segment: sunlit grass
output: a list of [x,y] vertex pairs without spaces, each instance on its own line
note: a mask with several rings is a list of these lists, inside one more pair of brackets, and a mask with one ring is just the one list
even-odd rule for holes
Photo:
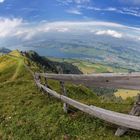
[[15,50],[11,52],[8,54],[10,55],[18,57],[22,57],[21,56],[18,50]]
[[123,99],[127,99],[129,97],[134,97],[138,95],[139,92],[140,94],[140,91],[136,90],[129,90],[119,89],[115,94],[116,97],[121,97]]

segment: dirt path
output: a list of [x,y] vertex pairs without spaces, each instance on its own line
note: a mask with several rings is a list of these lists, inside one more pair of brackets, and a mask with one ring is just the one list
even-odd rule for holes
[[13,59],[17,60],[17,64],[18,62],[17,67],[13,75],[10,80],[10,81],[14,81],[18,75],[22,65],[23,65],[23,59],[20,58],[16,56],[10,55],[6,55],[9,57]]
[[14,74],[11,79],[12,81],[16,79],[16,77],[17,77],[22,65],[23,60],[19,60],[17,67]]

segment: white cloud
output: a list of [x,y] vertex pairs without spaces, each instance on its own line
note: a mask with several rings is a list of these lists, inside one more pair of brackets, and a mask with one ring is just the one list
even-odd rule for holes
[[140,5],[140,0],[118,0],[122,3],[125,3],[130,5],[134,4],[132,5]]
[[82,7],[89,10],[102,11],[116,11],[117,9],[113,7],[102,8],[90,6],[86,7]]
[[102,31],[98,31],[94,34],[99,35],[107,35],[117,38],[122,38],[123,35],[121,35],[123,34],[113,30],[100,30]]
[[131,7],[127,8],[129,7],[125,7],[121,8],[123,7],[119,8],[111,7],[102,8],[89,6],[90,7],[81,7],[87,9],[88,10],[101,11],[105,12],[103,11],[108,12],[114,12],[122,14],[136,16],[136,17],[140,17],[140,8]]
[[129,7],[131,6],[127,7],[129,6],[125,7],[124,6],[122,7],[117,8],[115,7],[95,7],[91,2],[91,0],[56,0],[60,3],[58,4],[70,6],[70,8],[74,8],[66,11],[66,12],[74,14],[80,14],[78,15],[82,14],[81,10],[84,9],[83,11],[86,10],[91,10],[105,12],[112,12],[126,15],[137,16],[135,17],[140,17],[140,9],[139,4],[140,6],[140,0],[119,0],[122,4],[122,2],[125,3],[126,3],[133,6]]
[[39,33],[44,32],[48,32],[50,28],[45,26],[43,23],[40,25],[33,26],[32,23],[29,23],[22,20],[24,19],[18,18],[8,18],[0,17],[0,38],[6,38],[15,37],[19,38],[18,37],[23,39],[28,40],[35,36]]
[[80,4],[85,3],[89,3],[91,1],[89,0],[74,0],[75,3]]
[[116,10],[116,12],[127,15],[132,15],[133,16],[140,17],[140,9],[130,8],[121,8],[123,9],[118,10],[120,9]]
[[111,11],[116,11],[117,9],[113,7],[109,7],[104,10]]
[[0,0],[0,3],[2,3],[6,0]]
[[59,32],[68,32],[70,30],[67,28],[57,28],[55,29]]
[[95,21],[90,21],[82,22],[74,21],[76,22],[66,21],[56,21],[58,22],[54,22],[48,23],[48,25],[54,27],[59,26],[64,27],[62,26],[72,27],[76,27],[80,26],[78,27],[83,26],[87,27],[90,26],[104,26],[111,27],[109,26],[114,27],[123,27],[125,26],[117,23],[109,22]]
[[89,3],[91,1],[89,0],[57,0],[57,2],[63,5],[76,4],[82,4]]
[[65,11],[68,13],[74,14],[78,15],[81,15],[83,13],[77,9],[70,9]]
[[79,15],[82,15],[83,13],[82,14],[81,9],[87,7],[88,5],[88,8],[90,4],[90,0],[58,0],[56,1],[60,4],[59,5],[69,6],[70,7],[66,10],[64,11],[71,14]]
[[24,20],[16,18],[10,19],[12,18],[0,18],[0,39],[8,39],[12,37],[23,40],[29,40],[37,38],[41,35],[46,36],[44,35],[50,32],[69,32],[67,33],[73,32],[77,32],[77,33],[82,31],[83,32],[88,33],[92,32],[97,35],[106,35],[111,36],[117,38],[126,38],[128,37],[132,39],[136,39],[139,40],[138,38],[140,35],[140,28],[138,28],[130,27],[115,23],[107,22],[94,21],[80,22],[63,21],[57,22],[50,22],[44,21],[37,24],[34,24],[29,22],[25,22]]
[[0,18],[0,37],[5,37],[14,35],[12,34],[15,33],[15,29],[22,25],[23,24],[23,20],[22,19],[12,18],[14,19],[4,18]]

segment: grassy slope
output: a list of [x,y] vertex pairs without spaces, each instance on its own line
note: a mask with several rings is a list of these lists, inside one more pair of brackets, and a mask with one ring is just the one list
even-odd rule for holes
[[[4,56],[0,57],[0,139],[5,140],[26,140],[37,139],[45,140],[52,139],[66,139],[97,140],[103,140],[120,139],[124,140],[131,139],[139,139],[139,135],[135,133],[129,133],[121,138],[114,137],[115,127],[100,120],[83,113],[77,110],[68,114],[64,114],[62,107],[62,103],[54,98],[43,95],[38,91],[30,74],[24,67],[21,62],[23,62],[23,57],[15,55],[17,57],[11,56]],[[130,110],[131,106],[125,103],[121,104],[111,103],[112,102],[106,103],[102,101],[94,94],[88,89],[82,86],[78,87],[77,86],[67,85],[67,88],[69,96],[75,99],[88,104],[92,104],[113,110],[126,113]],[[50,81],[50,86],[54,88],[55,90],[60,91],[58,83],[54,81]],[[13,75],[15,75],[16,71],[16,76],[12,79]],[[20,62],[20,67],[18,66]]]

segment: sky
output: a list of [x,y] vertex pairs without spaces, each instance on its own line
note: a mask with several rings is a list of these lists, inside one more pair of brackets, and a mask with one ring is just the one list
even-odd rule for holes
[[134,26],[140,26],[140,0],[0,0],[0,17],[15,18],[21,18],[24,20],[34,22],[39,22],[44,20],[49,21],[77,21],[96,20],[114,22],[127,25]]
[[140,42],[140,0],[0,0],[0,38],[1,44],[6,41],[10,38],[15,38],[27,40],[32,39],[39,34],[47,33],[51,31],[62,32],[69,32],[76,29],[82,30],[84,28],[87,32],[87,30],[97,35],[106,35],[111,36],[117,38],[121,38],[125,36],[127,37],[131,37],[136,40]]

